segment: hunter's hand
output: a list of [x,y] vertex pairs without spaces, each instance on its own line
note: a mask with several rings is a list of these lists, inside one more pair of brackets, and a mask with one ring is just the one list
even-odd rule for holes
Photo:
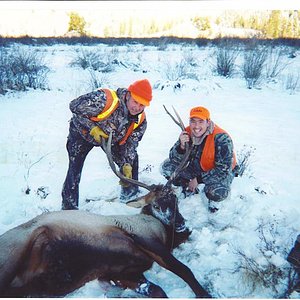
[[126,177],[131,179],[132,177],[132,167],[129,163],[125,163],[122,168],[123,173],[125,176]]
[[191,179],[188,185],[188,189],[193,192],[195,192],[196,188],[197,188],[198,184],[197,178],[192,178],[194,179]]
[[100,144],[101,143],[101,139],[102,137],[104,138],[108,138],[108,135],[104,133],[104,131],[100,128],[98,126],[94,126],[90,131],[90,135],[94,138],[94,140]]
[[188,142],[189,142],[190,138],[188,133],[185,131],[184,131],[180,134],[179,138],[180,142],[180,146],[183,151],[185,148],[185,143]]
[[[125,163],[122,168],[122,172],[125,177],[131,179],[132,179],[132,167],[129,163]],[[120,179],[119,184],[122,185],[124,187],[128,187],[129,185],[128,183],[121,180]]]

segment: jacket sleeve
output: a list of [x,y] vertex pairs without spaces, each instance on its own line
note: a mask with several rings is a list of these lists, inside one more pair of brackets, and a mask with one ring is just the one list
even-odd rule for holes
[[177,141],[170,150],[169,153],[169,159],[170,159],[172,163],[176,164],[176,165],[180,163],[185,152],[185,150],[182,150],[180,146],[180,142],[178,139]]
[[137,149],[139,141],[141,140],[145,132],[147,127],[147,123],[146,119],[145,119],[140,126],[136,128],[128,138],[125,144],[120,146],[119,150],[119,154],[117,158],[116,159],[116,163],[121,167],[124,163],[128,163],[133,164],[134,159],[137,155]]
[[211,170],[202,174],[202,179],[204,183],[211,180],[221,180],[225,179],[232,170],[233,152],[233,143],[229,135],[225,133],[222,133],[215,136],[215,168]]
[[104,91],[102,90],[98,90],[83,95],[71,101],[69,106],[72,113],[78,116],[88,118],[95,116],[96,116],[100,113],[101,113],[105,106],[106,102],[106,96]]

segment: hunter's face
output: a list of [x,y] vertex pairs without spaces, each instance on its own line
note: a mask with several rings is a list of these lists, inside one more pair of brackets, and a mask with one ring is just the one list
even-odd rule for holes
[[206,131],[209,125],[210,120],[203,120],[199,118],[191,118],[190,121],[190,126],[191,132],[194,137],[201,137]]
[[131,96],[127,98],[127,107],[131,115],[136,115],[141,113],[145,108],[145,106],[136,101],[135,101]]

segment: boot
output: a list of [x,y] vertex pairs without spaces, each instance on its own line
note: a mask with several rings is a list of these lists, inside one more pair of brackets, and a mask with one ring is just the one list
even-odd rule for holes
[[139,189],[138,186],[132,185],[128,185],[130,186],[122,186],[121,188],[120,201],[124,203],[126,203],[131,200],[135,198],[136,198],[139,193]]
[[219,209],[218,202],[209,200],[208,205],[208,209],[210,213],[216,213]]

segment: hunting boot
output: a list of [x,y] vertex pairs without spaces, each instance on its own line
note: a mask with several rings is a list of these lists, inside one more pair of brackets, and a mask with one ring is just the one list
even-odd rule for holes
[[139,194],[139,190],[138,186],[133,185],[129,185],[127,186],[121,186],[121,190],[120,199],[121,202],[125,203],[135,198]]
[[[125,203],[135,198],[136,198],[139,193],[139,187],[136,185],[135,185],[128,183],[121,183],[121,188],[120,201],[124,203]],[[138,180],[138,157],[135,159],[132,166],[129,165],[131,169],[131,173],[129,177],[135,180]],[[126,174],[124,174],[124,170],[122,170],[122,172],[126,177]]]

